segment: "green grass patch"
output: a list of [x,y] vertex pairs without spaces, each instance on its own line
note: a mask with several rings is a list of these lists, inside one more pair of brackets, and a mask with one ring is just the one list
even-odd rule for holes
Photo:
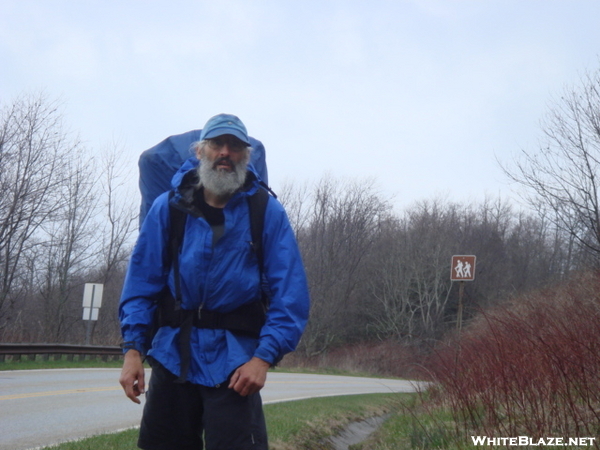
[[320,398],[265,405],[265,413],[269,432],[270,446],[271,450],[284,450],[300,448],[305,449],[327,449],[323,441],[341,431],[348,423],[369,417],[382,415],[391,411],[400,399],[408,397],[412,394],[367,394]]
[[117,433],[96,436],[77,441],[69,442],[48,447],[44,447],[42,450],[133,450],[139,448],[137,447],[138,429],[131,429]]
[[400,449],[423,450],[457,450],[468,448],[465,437],[458,435],[454,419],[450,411],[440,407],[433,409],[425,408],[421,402],[422,398],[415,394],[404,398],[402,402],[397,403],[396,408],[387,421],[365,441],[350,448],[354,450],[395,450]]

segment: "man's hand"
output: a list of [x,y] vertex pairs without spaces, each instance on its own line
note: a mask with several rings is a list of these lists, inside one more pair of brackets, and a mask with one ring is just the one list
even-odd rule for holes
[[137,350],[131,349],[125,353],[123,367],[119,381],[124,390],[127,397],[131,399],[135,403],[139,404],[141,403],[138,397],[145,392],[145,376],[141,354]]
[[270,364],[257,357],[253,357],[250,361],[239,367],[232,376],[228,387],[235,390],[240,395],[245,396],[253,394],[261,390],[265,385],[267,374]]

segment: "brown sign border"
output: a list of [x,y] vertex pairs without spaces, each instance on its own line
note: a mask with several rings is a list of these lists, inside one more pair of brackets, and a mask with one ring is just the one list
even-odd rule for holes
[[[451,278],[450,276],[451,281],[472,281],[475,279],[476,255],[453,255],[451,262]],[[467,259],[472,267],[469,268],[470,276],[468,277],[457,277],[455,269],[459,261],[463,261],[463,260]]]

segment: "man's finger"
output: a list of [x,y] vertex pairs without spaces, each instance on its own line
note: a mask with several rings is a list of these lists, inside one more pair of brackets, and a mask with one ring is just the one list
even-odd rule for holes
[[139,404],[140,400],[137,398],[141,393],[140,389],[138,384],[134,378],[127,379],[123,378],[119,381],[124,390],[125,394],[128,398],[134,402]]
[[231,377],[230,382],[228,388],[233,388],[235,391],[235,385],[237,384],[240,377],[240,369],[238,368]]
[[142,371],[139,374],[137,378],[137,384],[135,384],[135,387],[138,393],[138,396],[145,393],[145,373],[142,367]]
[[[229,387],[235,391],[242,396],[248,395],[248,386],[249,382],[248,378],[244,376],[239,369],[238,369],[232,378],[232,382]],[[233,380],[235,376],[235,381]]]
[[138,397],[140,393],[136,383],[134,385],[127,387],[125,391],[128,398],[130,398],[134,403],[138,404],[142,403],[141,402]]

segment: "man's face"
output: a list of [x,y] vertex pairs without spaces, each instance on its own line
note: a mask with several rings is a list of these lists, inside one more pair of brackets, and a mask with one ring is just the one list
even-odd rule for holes
[[210,191],[220,196],[231,195],[242,186],[246,178],[246,171],[250,156],[248,147],[243,142],[231,135],[224,135],[213,139],[209,139],[207,143],[199,147],[197,152],[197,156],[201,163],[198,168],[198,172],[200,184]]
[[230,172],[234,171],[235,167],[247,157],[247,145],[234,136],[230,135],[223,135],[215,138],[209,139],[207,144],[203,148],[199,150],[198,159],[209,162],[214,170],[221,171]]

